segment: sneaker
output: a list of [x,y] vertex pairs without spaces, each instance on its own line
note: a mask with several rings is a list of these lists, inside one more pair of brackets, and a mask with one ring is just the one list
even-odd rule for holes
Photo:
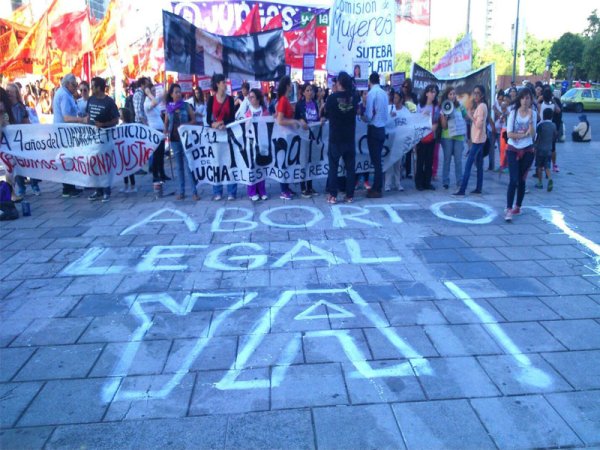
[[310,192],[311,191],[306,190],[304,191],[302,191],[301,194],[302,198],[311,198],[312,196]]
[[344,202],[347,203],[353,203],[353,197],[349,197],[347,196],[344,198]]
[[102,197],[101,203],[105,203],[110,201],[110,195],[108,194],[104,194]]
[[32,190],[34,195],[36,196],[40,196],[41,194],[41,192],[39,186],[35,185],[37,186],[32,186]]
[[334,196],[330,194],[328,194],[327,197],[327,203],[332,204],[336,204],[337,202],[337,198]]
[[252,196],[251,195],[250,199],[252,202],[256,202],[260,200],[260,196],[257,194]]
[[553,188],[553,181],[551,178],[548,182],[547,188],[547,192],[551,192]]
[[513,213],[511,208],[506,208],[504,217],[505,221],[510,222],[512,221]]
[[175,198],[177,200],[184,200],[185,197],[184,194],[177,194]]
[[268,198],[268,195],[264,194],[266,195],[262,195],[261,198],[261,200],[265,201],[268,200],[269,196]]
[[436,190],[435,186],[434,186],[432,184],[428,185],[425,189],[427,190],[431,190],[435,191]]
[[281,192],[280,197],[280,199],[286,200],[290,200],[294,197],[293,196],[290,191],[284,191],[286,192]]
[[512,214],[513,216],[518,215],[522,214],[521,213],[521,208],[519,206],[515,206],[512,210]]
[[465,192],[459,190],[455,192],[451,195],[454,196],[465,196]]
[[537,182],[539,183],[536,183],[535,187],[538,189],[543,189],[543,184],[541,182]]
[[83,192],[83,189],[75,189],[71,191],[70,190],[69,196],[73,198],[79,197]]
[[130,186],[126,185],[125,186],[119,189],[119,193],[128,193],[129,191],[129,187]]
[[404,190],[403,186],[399,184],[398,187],[398,191],[403,192]]
[[319,196],[320,194],[316,191],[313,189],[311,189],[307,192],[309,192],[311,196]]
[[167,181],[171,181],[171,178],[166,175],[162,175],[160,180],[164,182]]
[[62,194],[62,198],[70,198],[71,196],[69,192],[63,192]]
[[101,199],[102,197],[102,195],[97,192],[95,192],[89,196],[88,199],[90,201],[97,201]]
[[137,187],[135,186],[130,186],[129,192],[132,193],[137,193],[138,191]]
[[355,190],[361,190],[365,187],[361,185],[359,181],[356,181],[355,186]]
[[296,192],[289,188],[288,187],[288,191],[287,192],[293,197],[294,197],[298,194]]
[[230,201],[234,201],[236,199],[235,195],[228,195],[227,200]]
[[364,185],[365,189],[369,190],[371,189],[371,185],[370,185],[369,181],[365,180],[364,183]]
[[449,189],[449,185],[448,184],[444,184],[443,187],[445,190]]
[[222,199],[222,195],[218,194],[217,194],[212,197],[212,201],[221,201]]
[[387,186],[389,187],[385,187],[384,190],[386,192],[391,192],[391,187]]
[[469,193],[474,194],[482,194],[482,191],[477,189],[473,190]]
[[200,196],[197,194],[193,194],[192,196],[192,200],[194,201],[198,201],[200,200]]
[[559,166],[557,165],[553,165],[553,172],[557,173],[560,172]]

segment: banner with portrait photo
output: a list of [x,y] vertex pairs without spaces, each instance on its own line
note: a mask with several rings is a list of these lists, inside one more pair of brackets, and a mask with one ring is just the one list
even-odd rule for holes
[[161,133],[144,125],[138,124],[126,124],[104,129],[88,125],[66,124],[48,124],[46,125],[10,125],[2,129],[2,137],[0,141],[0,162],[10,174],[50,181],[88,187],[106,187],[144,168],[147,164],[150,157],[163,138]]
[[[179,129],[184,149],[190,168],[197,183],[220,184],[240,183],[248,185],[267,179],[283,183],[294,183],[312,179],[326,178],[328,174],[328,152],[329,122],[312,124],[308,130],[279,126],[270,116],[235,122],[222,131],[196,125],[181,125]],[[406,116],[391,118],[386,127],[386,139],[383,151],[383,170],[387,170],[393,163],[399,160],[424,136],[431,132],[430,118],[420,114],[407,114]],[[356,147],[356,165],[355,169],[357,173],[372,171],[367,144],[367,125],[357,119],[355,139]],[[338,175],[343,177],[345,169],[342,163]]]
[[165,36],[165,70],[211,76],[215,73],[222,73],[229,79],[268,81],[276,80],[285,75],[285,55],[283,33],[281,29],[273,30],[241,36],[222,36],[210,33],[196,27],[181,17],[163,10],[163,24]]

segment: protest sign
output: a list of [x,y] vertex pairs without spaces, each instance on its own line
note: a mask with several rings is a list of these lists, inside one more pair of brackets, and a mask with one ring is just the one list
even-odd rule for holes
[[401,90],[402,85],[405,80],[405,72],[395,72],[391,74],[390,79],[391,85],[395,92]]
[[308,53],[303,55],[303,73],[302,78],[304,82],[309,82],[314,81],[314,73],[315,69],[316,53]]
[[327,58],[327,71],[333,73],[337,73],[343,70],[352,73],[351,63],[355,60],[369,60],[368,73],[375,71],[379,73],[393,72],[395,35],[395,4],[387,0],[335,0],[330,11],[330,29]]
[[472,44],[471,35],[468,34],[444,55],[432,70],[436,77],[441,77],[458,76],[466,73],[472,71]]
[[[271,117],[260,117],[254,119],[235,122],[222,131],[206,127],[191,125],[182,125],[179,129],[184,149],[190,168],[197,183],[220,184],[239,183],[249,185],[268,178],[279,182],[292,183],[327,177],[328,171],[328,149],[329,127],[328,122],[311,124],[308,130],[278,126]],[[391,118],[387,125],[383,156],[383,170],[387,169],[407,152],[425,135],[431,132],[430,118],[420,114],[409,114],[405,116]],[[355,140],[356,144],[356,172],[366,172],[372,170],[366,139],[367,125],[357,119]],[[343,175],[345,170],[342,164],[338,175]]]
[[181,17],[163,10],[163,24],[165,36],[165,70],[189,74],[210,75],[217,73],[222,73],[230,79],[272,81],[281,78],[285,73],[285,56],[283,34],[281,29],[239,36],[224,36],[213,34],[196,27]]
[[10,125],[4,128],[0,145],[0,160],[10,174],[87,187],[106,187],[127,176],[132,175],[144,167],[162,139],[162,134],[144,125],[138,124],[126,124],[111,128],[103,129],[88,125],[64,124],[46,125]]

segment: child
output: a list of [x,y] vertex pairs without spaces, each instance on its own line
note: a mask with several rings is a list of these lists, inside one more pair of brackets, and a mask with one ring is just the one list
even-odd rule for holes
[[[124,187],[119,190],[119,192],[124,193],[136,193],[137,189],[135,185],[135,177],[133,174],[124,178]],[[121,123],[127,124],[128,123],[134,123],[134,119],[131,110],[124,108],[120,108],[120,115]]]
[[550,192],[553,188],[553,181],[551,178],[550,163],[550,159],[553,146],[558,135],[556,126],[552,121],[552,117],[553,113],[552,109],[543,109],[543,119],[537,126],[536,131],[537,135],[535,143],[536,153],[535,159],[536,161],[536,173],[538,180],[536,187],[540,189],[543,188],[542,179],[542,171],[545,170],[546,176],[548,179],[547,191]]

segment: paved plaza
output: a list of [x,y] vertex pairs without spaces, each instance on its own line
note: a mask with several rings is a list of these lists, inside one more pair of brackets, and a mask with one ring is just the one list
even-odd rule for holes
[[[486,171],[483,195],[453,198],[450,191],[416,192],[411,180],[404,180],[405,192],[389,192],[380,200],[365,199],[365,191],[358,191],[353,204],[328,205],[323,196],[286,202],[277,198],[278,184],[269,183],[270,200],[255,205],[245,198],[211,203],[208,185],[201,188],[201,202],[177,202],[172,195],[155,200],[149,176],[138,177],[138,194],[114,194],[109,204],[91,203],[85,197],[62,200],[59,185],[43,182],[41,197],[30,197],[32,216],[0,224],[0,445],[1,449],[56,448],[184,448],[455,449],[600,447],[600,142],[588,144],[559,143],[560,174],[555,174],[554,192],[536,189],[531,178],[523,212],[509,224],[502,219],[508,175]],[[323,179],[315,184],[323,192]]]

